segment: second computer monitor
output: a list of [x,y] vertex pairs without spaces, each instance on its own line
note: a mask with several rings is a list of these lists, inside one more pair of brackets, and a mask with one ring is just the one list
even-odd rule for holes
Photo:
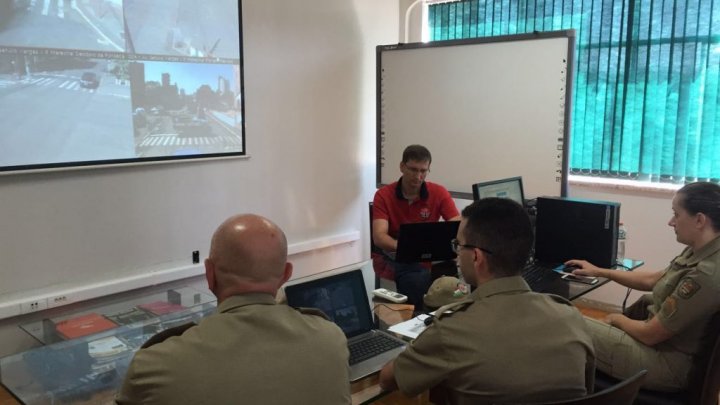
[[522,181],[522,177],[514,177],[510,178],[478,183],[472,185],[473,197],[475,201],[485,198],[494,197],[511,199],[524,206],[524,197]]

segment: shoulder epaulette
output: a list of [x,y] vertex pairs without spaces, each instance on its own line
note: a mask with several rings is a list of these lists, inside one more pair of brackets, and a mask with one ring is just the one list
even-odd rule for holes
[[571,306],[573,306],[573,304],[567,299],[561,296],[552,294],[545,294],[548,296],[556,302],[558,303],[565,304]]
[[301,313],[307,315],[313,315],[321,317],[326,320],[330,320],[326,314],[320,310],[316,308],[296,307],[292,307]]
[[441,307],[435,311],[435,318],[439,319],[456,311],[463,310],[475,301],[471,298],[466,298],[466,299],[453,303],[446,305]]
[[156,344],[163,342],[169,338],[174,336],[178,336],[182,335],[185,331],[197,325],[193,321],[185,324],[164,330],[154,335],[145,342],[141,347],[141,349],[148,348]]

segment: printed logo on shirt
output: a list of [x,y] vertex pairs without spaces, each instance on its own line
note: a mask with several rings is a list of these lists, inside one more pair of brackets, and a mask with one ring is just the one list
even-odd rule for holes
[[690,278],[685,278],[680,281],[677,291],[678,291],[678,296],[684,299],[688,299],[692,297],[702,287],[696,282]]
[[663,303],[661,308],[661,312],[665,317],[669,319],[670,318],[674,315],[677,309],[677,304],[676,299],[672,296],[670,296],[666,298],[666,299]]
[[429,208],[425,207],[421,209],[419,213],[421,219],[426,220],[430,218],[431,213]]

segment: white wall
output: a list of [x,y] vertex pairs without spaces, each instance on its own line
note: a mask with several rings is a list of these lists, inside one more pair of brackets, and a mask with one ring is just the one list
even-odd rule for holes
[[[290,243],[297,251],[310,250],[293,256],[297,278],[364,260],[369,256],[366,204],[374,193],[375,85],[375,44],[398,42],[398,0],[244,0],[243,17],[247,149],[251,158],[202,162],[0,176],[0,304],[13,304],[28,297],[48,297],[68,291],[88,299],[81,292],[90,288],[94,294],[134,286],[139,282],[153,282],[202,273],[201,267],[190,264],[191,251],[200,250],[202,259],[207,253],[211,233],[224,218],[237,212],[254,212],[270,217],[286,231]],[[318,249],[339,240],[349,242]]]

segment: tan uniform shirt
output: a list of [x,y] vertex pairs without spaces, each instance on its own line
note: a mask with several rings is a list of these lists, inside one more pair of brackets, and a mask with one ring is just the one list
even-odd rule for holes
[[534,402],[581,397],[594,382],[594,355],[592,341],[580,312],[564,299],[556,296],[531,292],[528,286],[520,276],[496,279],[481,285],[469,296],[468,300],[441,308],[439,312],[453,306],[456,312],[437,318],[395,361],[395,375],[399,388],[406,394],[415,395],[431,387],[439,386],[449,394],[449,403],[464,404],[478,404],[496,402]]
[[288,306],[275,304],[274,298],[266,294],[248,294],[227,298],[218,308],[218,312],[202,320],[200,324],[151,347],[139,350],[134,357],[116,401],[121,404],[350,404],[347,343],[343,332],[334,324],[319,316],[304,314]]
[[695,354],[700,349],[706,328],[713,315],[720,310],[720,236],[704,246],[695,253],[688,247],[677,257],[673,260],[662,277],[653,288],[652,304],[647,307],[651,317],[655,315],[665,328],[675,333],[669,340],[660,344],[686,354]]

